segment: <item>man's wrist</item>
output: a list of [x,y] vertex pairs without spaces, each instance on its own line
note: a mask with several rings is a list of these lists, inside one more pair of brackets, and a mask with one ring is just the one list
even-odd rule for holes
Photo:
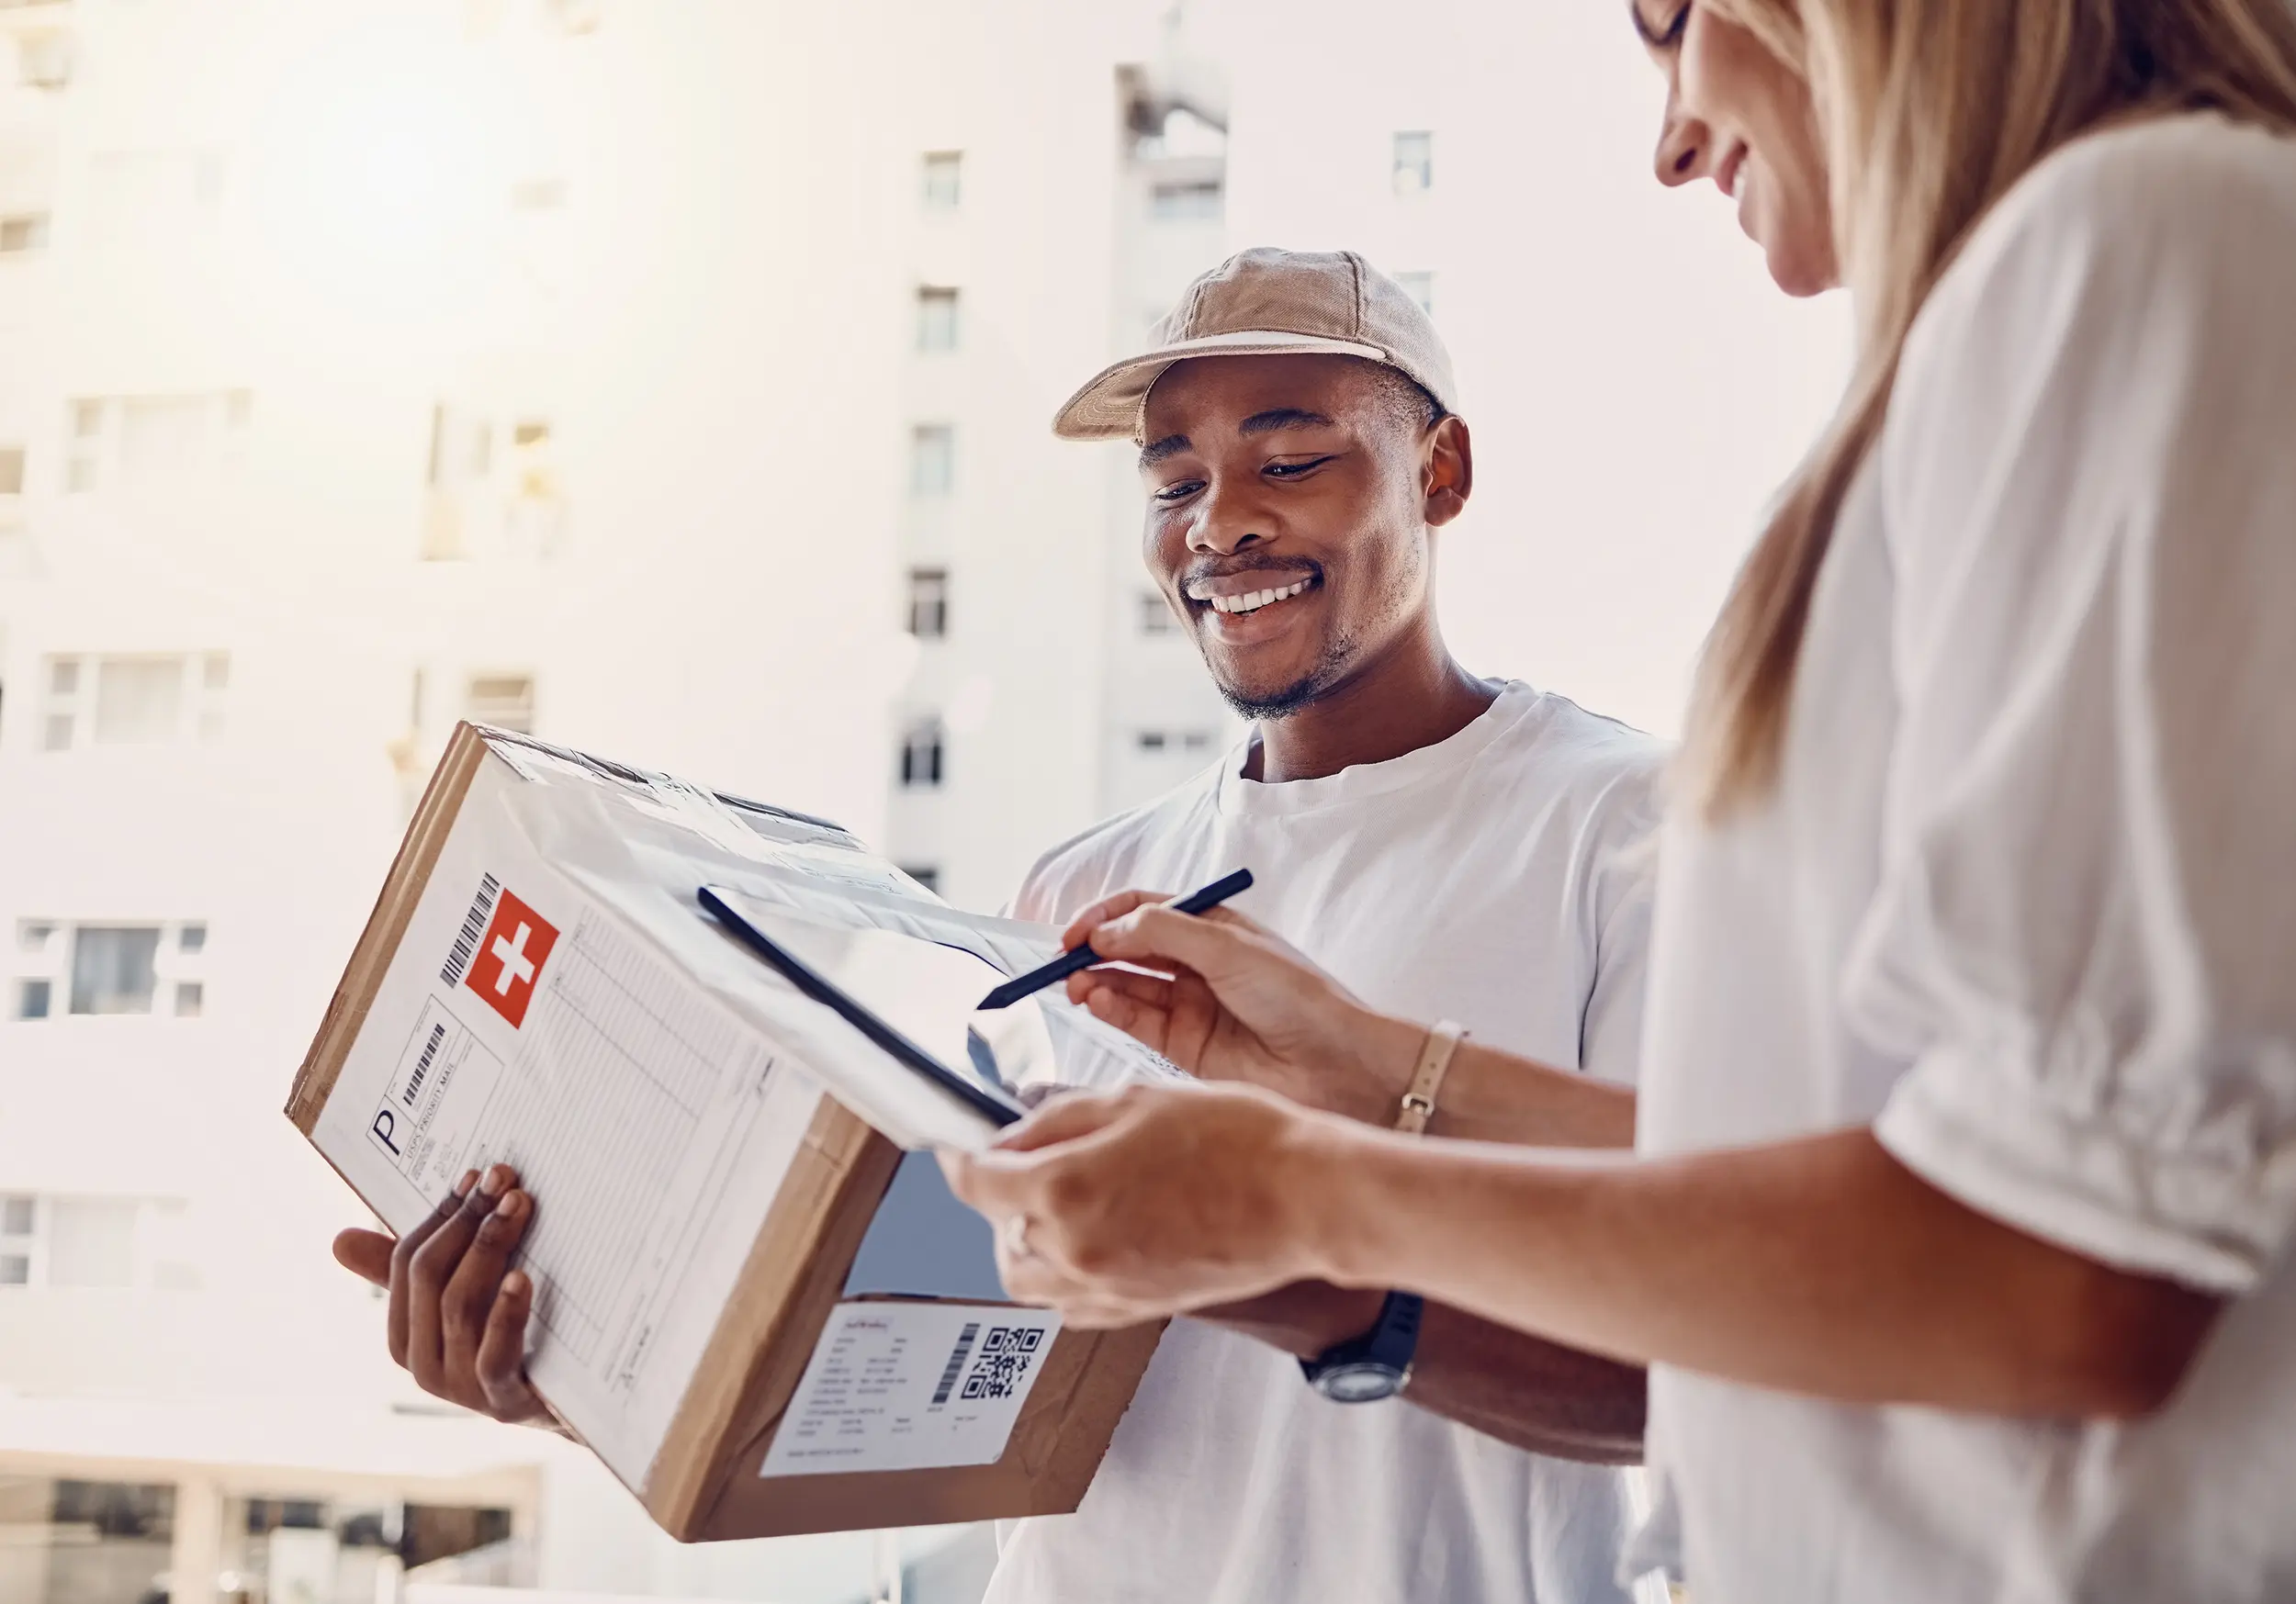
[[1199,1318],[1244,1333],[1298,1358],[1311,1359],[1368,1330],[1379,1318],[1384,1295],[1376,1289],[1346,1289],[1318,1282],[1302,1282],[1235,1304],[1216,1307],[1199,1311]]

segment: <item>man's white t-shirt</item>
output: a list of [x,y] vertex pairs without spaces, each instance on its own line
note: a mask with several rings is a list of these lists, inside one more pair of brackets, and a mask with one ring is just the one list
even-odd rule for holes
[[[1625,1082],[1636,1072],[1649,901],[1631,847],[1652,827],[1657,742],[1523,684],[1508,684],[1486,712],[1446,742],[1324,778],[1269,785],[1240,779],[1248,743],[1187,786],[1053,849],[1036,866],[1016,902],[1020,916],[1056,923],[1127,887],[1180,892],[1242,866],[1257,882],[1235,906],[1281,934],[1371,1004],[1417,1019],[1457,1019],[1484,1043]],[[1077,1513],[1007,1524],[988,1604],[1075,1604],[1109,1600],[1255,1604],[1334,1600],[1570,1604],[1622,1598],[1612,1577],[1627,1517],[1621,1473],[1532,1455],[1401,1402],[1336,1405],[1311,1392],[1292,1357],[1215,1327],[1182,1319],[1172,1324]]]

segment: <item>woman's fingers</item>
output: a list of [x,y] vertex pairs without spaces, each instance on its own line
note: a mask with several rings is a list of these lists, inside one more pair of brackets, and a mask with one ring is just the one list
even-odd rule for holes
[[340,1231],[332,1241],[332,1251],[339,1264],[377,1286],[386,1288],[389,1285],[391,1257],[396,1245],[395,1239],[385,1233],[354,1228]]
[[1053,1100],[1048,1100],[1023,1120],[1005,1129],[989,1152],[1000,1155],[1028,1152],[1086,1137],[1106,1127],[1119,1116],[1126,1100],[1127,1093],[1078,1091]]
[[1115,1116],[1124,1094],[1075,1091],[1047,1101],[1001,1135],[996,1146],[976,1154],[945,1148],[936,1155],[953,1195],[995,1222],[1009,1217],[1032,1213],[1045,1183],[1039,1150],[1084,1139],[1105,1127]]
[[510,1258],[527,1230],[532,1216],[532,1201],[526,1193],[514,1188],[503,1194],[499,1203],[479,1223],[468,1247],[442,1290],[440,1309],[443,1369],[450,1385],[459,1391],[465,1377],[475,1375],[479,1350],[498,1304]]
[[475,1374],[489,1412],[497,1419],[514,1422],[531,1420],[547,1414],[546,1408],[529,1383],[524,1367],[526,1331],[533,1307],[534,1288],[532,1278],[524,1271],[512,1271],[505,1276],[490,1310],[474,1355]]
[[478,1179],[478,1171],[467,1172],[449,1196],[442,1200],[433,1213],[396,1242],[391,1257],[388,1283],[389,1293],[387,1318],[387,1340],[390,1357],[402,1367],[411,1368],[410,1352],[411,1269],[413,1256],[442,1228],[459,1214],[464,1197],[474,1189]]
[[1142,1307],[1128,1299],[1109,1296],[1057,1267],[1041,1254],[1031,1253],[1015,1257],[1000,1251],[1000,1277],[1014,1301],[1059,1310],[1064,1326],[1097,1329],[1121,1328],[1161,1317],[1163,1311]]
[[1157,1085],[1062,1100],[1007,1133],[1011,1146],[943,1158],[954,1192],[996,1224],[1000,1269],[1015,1296],[1059,1308],[1088,1326],[1121,1325],[1259,1293],[1313,1271],[1310,1222],[1282,1182],[1280,1156],[1297,1145],[1300,1120],[1320,1118],[1257,1089]]

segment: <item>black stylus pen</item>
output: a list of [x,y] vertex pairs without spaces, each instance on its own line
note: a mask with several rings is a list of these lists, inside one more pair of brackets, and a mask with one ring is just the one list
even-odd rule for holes
[[[1000,984],[988,993],[978,1006],[983,1011],[1004,1008],[1080,970],[1104,961],[1087,943],[1035,970]],[[1199,915],[1249,888],[1254,879],[1249,869],[1239,869],[1169,904],[1176,912]]]

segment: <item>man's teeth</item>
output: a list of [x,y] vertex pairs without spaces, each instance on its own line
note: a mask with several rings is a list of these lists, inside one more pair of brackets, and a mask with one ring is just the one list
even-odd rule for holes
[[1284,588],[1260,590],[1235,596],[1210,598],[1210,605],[1216,610],[1224,613],[1238,614],[1249,613],[1274,603],[1300,594],[1310,587],[1311,580],[1304,578]]

